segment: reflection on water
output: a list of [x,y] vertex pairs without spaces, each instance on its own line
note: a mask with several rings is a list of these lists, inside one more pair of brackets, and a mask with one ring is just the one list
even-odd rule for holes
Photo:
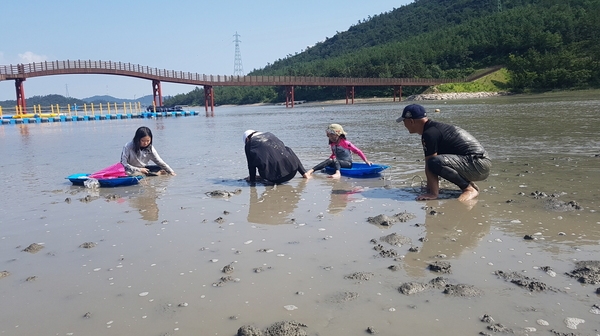
[[289,223],[292,218],[294,212],[301,197],[307,181],[303,178],[295,187],[290,184],[275,185],[266,187],[259,197],[258,187],[252,186],[249,191],[250,195],[248,216],[247,217],[248,222],[262,224],[282,224]]
[[133,208],[137,209],[141,216],[141,218],[147,221],[159,221],[159,208],[157,202],[158,194],[155,186],[145,186],[141,191],[141,193],[130,197],[129,200],[129,205]]
[[415,253],[408,252],[403,262],[409,275],[414,277],[435,276],[430,272],[426,270],[428,264],[437,260],[454,260],[459,258],[464,252],[477,246],[482,238],[486,236],[490,229],[490,223],[483,217],[484,209],[473,204],[466,205],[459,202],[447,201],[431,209],[426,209],[424,231],[417,241],[412,244],[419,247],[419,252]]
[[29,136],[29,126],[25,124],[18,124],[20,125],[15,126],[19,128],[19,131],[23,138],[23,142],[26,143],[28,142]]
[[136,190],[136,192],[130,193],[128,197],[128,202],[130,206],[138,211],[141,216],[141,219],[148,221],[159,221],[159,207],[157,200],[164,194],[168,184],[172,181],[170,176],[157,176],[155,177],[146,177],[140,181],[139,186]]
[[352,201],[356,197],[355,195],[360,193],[364,189],[361,187],[354,187],[344,179],[342,180],[334,182],[332,187],[328,211],[331,214],[342,212],[347,207],[348,203]]

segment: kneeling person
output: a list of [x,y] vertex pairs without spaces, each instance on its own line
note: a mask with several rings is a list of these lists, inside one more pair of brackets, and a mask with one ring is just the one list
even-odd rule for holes
[[273,134],[268,132],[264,133],[252,130],[244,131],[245,152],[247,160],[249,175],[247,179],[250,182],[255,182],[257,169],[261,178],[276,184],[280,184],[289,181],[295,176],[298,171],[304,178],[308,178],[306,171],[295,153]]

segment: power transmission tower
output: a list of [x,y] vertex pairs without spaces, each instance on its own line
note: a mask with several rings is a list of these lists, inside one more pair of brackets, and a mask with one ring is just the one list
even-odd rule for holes
[[240,41],[239,39],[240,35],[236,32],[234,36],[235,38],[234,43],[235,41],[235,50],[234,71],[234,76],[244,76],[244,73],[242,63],[241,54],[239,46]]
[[497,6],[498,8],[498,12],[502,12],[502,5],[501,0],[498,0]]
[[66,94],[66,98],[69,98],[68,84],[65,84]]

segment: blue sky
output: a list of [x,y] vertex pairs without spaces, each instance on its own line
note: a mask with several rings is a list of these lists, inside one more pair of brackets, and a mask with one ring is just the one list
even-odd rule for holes
[[[234,33],[239,33],[243,69],[245,73],[258,69],[334,35],[371,16],[392,10],[412,2],[408,0],[343,1],[337,0],[276,1],[272,0],[174,0],[170,1],[108,0],[101,1],[75,0],[52,1],[44,0],[10,0],[2,3],[3,29],[0,29],[0,65],[61,60],[94,60],[124,62],[163,69],[213,75],[233,75],[235,52]],[[25,81],[25,96],[56,94],[78,98],[107,94],[119,98],[131,99],[152,94],[151,81],[119,76],[97,75],[63,75],[31,78]],[[0,100],[16,100],[14,81],[0,81]],[[162,83],[163,96],[190,92],[194,86]]]

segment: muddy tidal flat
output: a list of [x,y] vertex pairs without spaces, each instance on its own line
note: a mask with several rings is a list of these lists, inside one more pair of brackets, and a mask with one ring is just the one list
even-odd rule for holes
[[[422,149],[418,135],[410,135],[396,120],[406,103],[377,102],[351,105],[306,103],[287,110],[284,106],[216,107],[214,117],[192,117],[11,125],[0,126],[0,164],[3,196],[0,202],[0,335],[255,335],[562,335],[600,335],[600,96],[586,92],[569,95],[507,96],[451,101],[423,101],[432,119],[463,126],[485,146],[494,161],[491,177],[478,183],[481,193],[477,200],[466,205],[457,201],[458,189],[442,180],[439,200],[416,202],[424,178]],[[272,132],[294,150],[308,169],[329,156],[325,127],[334,122],[343,125],[350,139],[373,162],[391,166],[378,177],[329,179],[324,172],[307,181],[299,177],[282,186],[248,185],[242,135],[246,128]],[[149,126],[154,134],[153,143],[163,159],[177,172],[177,176],[148,177],[135,186],[96,189],[71,185],[66,175],[93,172],[118,162],[122,146],[132,138],[137,126]]]

